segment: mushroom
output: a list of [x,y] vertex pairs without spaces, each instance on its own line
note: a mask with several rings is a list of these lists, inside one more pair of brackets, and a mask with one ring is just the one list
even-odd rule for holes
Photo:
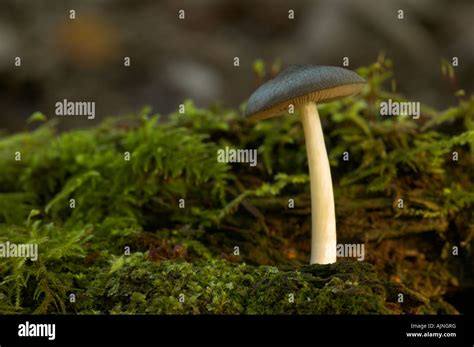
[[290,105],[298,109],[303,124],[310,177],[312,225],[311,254],[310,264],[327,264],[336,262],[336,227],[334,199],[330,167],[321,124],[316,104],[355,94],[360,91],[365,83],[364,79],[354,72],[339,67],[306,65],[294,65],[285,69],[273,79],[260,86],[250,97],[246,107],[245,116],[251,120],[261,120],[286,113]]

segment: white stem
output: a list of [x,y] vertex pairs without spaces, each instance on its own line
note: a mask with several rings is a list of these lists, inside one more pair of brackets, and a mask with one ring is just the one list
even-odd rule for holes
[[311,102],[299,108],[305,136],[308,162],[310,177],[311,194],[312,228],[311,251],[310,264],[327,264],[336,262],[336,231],[335,210],[332,181],[329,162],[324,140],[324,137],[318,111],[315,103]]

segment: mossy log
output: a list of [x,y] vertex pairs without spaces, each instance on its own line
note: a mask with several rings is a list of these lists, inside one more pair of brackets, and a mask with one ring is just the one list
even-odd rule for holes
[[[199,261],[192,263],[181,261],[148,261],[145,254],[137,253],[130,256],[117,257],[104,273],[95,279],[86,294],[96,313],[131,314],[139,313],[144,314],[392,314],[426,312],[436,311],[428,299],[400,284],[392,283],[380,279],[370,264],[356,261],[342,261],[329,265],[310,265],[297,268],[279,268],[271,266],[255,266],[233,263],[222,260]],[[396,301],[401,293],[406,299],[403,304]],[[86,307],[82,312],[88,312]]]

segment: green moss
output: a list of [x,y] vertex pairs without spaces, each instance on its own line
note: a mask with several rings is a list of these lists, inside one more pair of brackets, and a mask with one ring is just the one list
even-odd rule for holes
[[[270,266],[252,266],[244,264],[236,264],[221,260],[199,261],[192,263],[181,261],[150,262],[142,252],[131,255],[115,258],[103,274],[93,281],[87,293],[94,309],[102,313],[127,314],[141,313],[152,314],[384,314],[408,312],[418,309],[431,310],[429,303],[419,300],[412,300],[403,305],[397,304],[387,296],[387,290],[391,285],[379,279],[370,264],[344,261],[331,265],[318,265],[306,266],[295,269],[281,269]],[[400,292],[409,295],[409,289],[399,287]],[[180,303],[180,295],[184,295],[184,301]],[[90,312],[84,307],[84,312]]]
[[[282,117],[253,124],[246,121],[239,110],[214,106],[208,109],[197,108],[190,100],[184,102],[185,112],[159,117],[146,108],[135,115],[111,119],[93,128],[58,133],[55,121],[48,121],[33,130],[11,135],[0,134],[0,242],[37,242],[40,246],[40,261],[32,262],[15,259],[0,259],[0,313],[113,312],[143,312],[282,313],[410,313],[457,312],[445,301],[445,293],[472,288],[474,232],[474,96],[459,97],[453,106],[445,110],[434,110],[422,104],[422,117],[418,121],[407,117],[382,117],[378,113],[380,102],[389,100],[406,101],[403,96],[386,91],[385,85],[392,79],[391,62],[381,56],[375,64],[357,71],[370,82],[360,95],[320,105],[333,176],[339,243],[365,243],[366,261],[374,265],[375,273],[368,265],[344,263],[326,267],[306,267],[310,249],[310,204],[304,136],[298,117]],[[224,146],[258,149],[258,165],[217,163],[216,151]],[[126,245],[135,253],[147,254],[146,260],[137,255],[122,259]],[[188,306],[175,304],[177,291],[183,291]],[[405,292],[405,305],[399,305],[396,296]],[[72,292],[78,297],[75,305],[67,299]],[[344,151],[350,151],[350,161],[341,160]],[[452,256],[452,246],[459,247],[459,256]],[[288,303],[288,294],[295,294],[295,303]],[[288,208],[288,199],[294,199],[295,208]],[[400,197],[404,202],[403,210],[396,206]],[[233,255],[234,246],[239,246],[240,256]],[[457,152],[459,161],[452,161],[453,150]],[[179,208],[179,199],[185,199],[185,208]],[[75,199],[75,208],[70,208],[70,199]],[[129,272],[120,271],[120,262]],[[109,261],[115,264],[110,274]],[[31,118],[44,121],[45,116]]]

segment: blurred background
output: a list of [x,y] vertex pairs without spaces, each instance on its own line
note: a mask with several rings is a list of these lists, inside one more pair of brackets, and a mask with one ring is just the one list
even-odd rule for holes
[[[474,71],[474,1],[396,0],[392,1],[308,0],[188,0],[61,0],[1,0],[0,5],[0,130],[10,132],[24,129],[26,120],[35,110],[54,117],[54,103],[63,101],[96,101],[96,119],[92,121],[82,117],[62,117],[63,127],[93,126],[105,117],[137,111],[144,105],[151,105],[154,111],[165,114],[175,110],[184,99],[190,98],[203,108],[217,102],[226,107],[238,107],[256,88],[257,82],[252,70],[253,62],[259,57],[270,63],[281,59],[283,65],[307,63],[342,66],[343,57],[350,57],[350,70],[372,63],[382,49],[394,62],[398,90],[413,100],[423,102],[435,107],[447,107],[455,101],[440,73],[441,58],[459,57],[459,65],[456,69],[459,85],[469,93],[474,89],[474,81],[471,77]],[[124,57],[131,57],[131,67],[124,67]],[[76,10],[76,20],[69,19],[70,10]],[[404,20],[397,19],[399,9],[404,10]],[[21,67],[14,66],[16,56],[21,57]],[[178,14],[182,8],[186,18],[180,21]],[[234,57],[239,57],[240,67],[234,67]],[[289,10],[294,10],[294,19],[289,19]]]

